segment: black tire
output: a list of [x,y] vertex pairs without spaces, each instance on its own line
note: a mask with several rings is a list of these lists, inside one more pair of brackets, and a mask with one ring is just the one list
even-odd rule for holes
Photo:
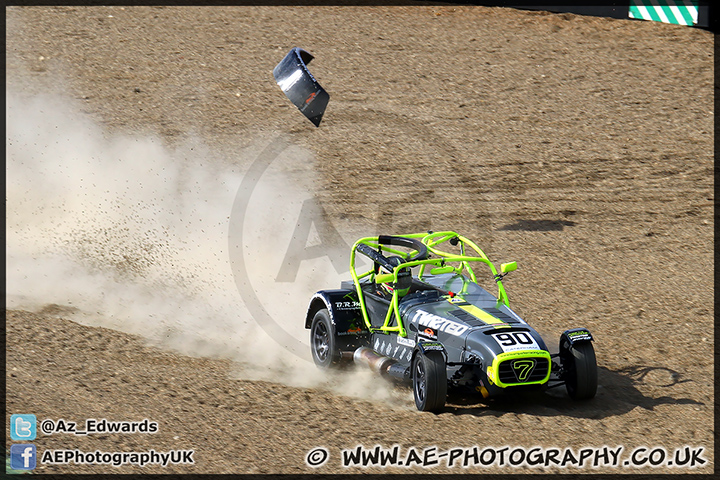
[[572,399],[577,400],[591,399],[595,396],[597,389],[597,367],[595,353],[592,343],[588,341],[574,344],[565,349],[562,356],[566,388],[569,395]]
[[445,362],[443,354],[439,351],[430,351],[426,353],[418,352],[412,361],[412,377],[414,398],[417,409],[421,411],[438,412],[442,410],[446,403],[447,389],[447,374]]
[[329,313],[327,309],[320,309],[315,314],[312,321],[310,331],[310,341],[313,360],[316,365],[321,368],[337,368],[340,366],[341,356],[340,352],[337,348],[336,341],[330,319]]

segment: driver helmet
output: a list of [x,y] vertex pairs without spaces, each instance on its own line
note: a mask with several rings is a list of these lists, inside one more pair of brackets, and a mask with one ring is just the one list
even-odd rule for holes
[[[380,287],[383,291],[391,295],[395,292],[397,292],[399,297],[401,298],[409,292],[412,280],[410,268],[402,268],[398,273],[398,280],[394,287],[392,282],[383,283]],[[404,259],[398,256],[388,257],[388,261],[395,267],[405,262]],[[385,268],[381,267],[381,273],[391,273],[393,272],[387,272]]]

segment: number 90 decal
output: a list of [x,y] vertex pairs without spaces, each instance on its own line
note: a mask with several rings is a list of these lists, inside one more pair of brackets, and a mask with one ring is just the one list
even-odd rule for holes
[[529,332],[521,331],[514,331],[512,332],[503,332],[493,333],[492,336],[498,343],[503,350],[503,352],[507,352],[521,350],[539,349],[538,344]]

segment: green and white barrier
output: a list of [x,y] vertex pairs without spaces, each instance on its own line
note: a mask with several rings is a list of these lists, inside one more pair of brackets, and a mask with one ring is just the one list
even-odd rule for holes
[[629,13],[630,18],[656,21],[673,24],[692,26],[698,24],[698,1],[647,0],[631,0],[630,4]]

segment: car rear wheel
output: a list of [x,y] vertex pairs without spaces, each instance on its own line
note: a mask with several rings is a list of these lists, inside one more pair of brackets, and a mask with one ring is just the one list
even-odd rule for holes
[[337,348],[328,309],[321,309],[316,312],[313,318],[311,325],[311,334],[310,339],[312,355],[315,364],[322,368],[336,368],[340,365],[341,355]]
[[563,349],[562,355],[566,388],[570,397],[576,400],[589,399],[595,396],[597,389],[597,367],[595,353],[592,343],[588,342],[579,342]]
[[416,407],[421,411],[437,412],[441,411],[446,402],[447,390],[447,377],[445,361],[443,354],[439,351],[430,351],[425,353],[420,352],[414,357],[412,367],[412,376],[414,396]]

